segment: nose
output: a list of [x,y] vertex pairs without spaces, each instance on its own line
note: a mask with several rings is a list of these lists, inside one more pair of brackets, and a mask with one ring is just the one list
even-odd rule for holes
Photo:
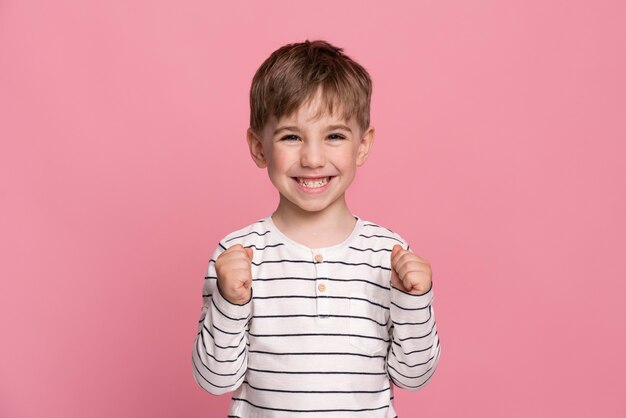
[[326,158],[323,147],[323,144],[319,143],[316,141],[310,141],[305,143],[301,149],[301,153],[300,158],[302,166],[312,168],[323,167],[326,163]]

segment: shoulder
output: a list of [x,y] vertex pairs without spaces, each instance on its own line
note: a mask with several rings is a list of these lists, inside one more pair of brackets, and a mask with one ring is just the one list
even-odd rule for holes
[[245,247],[250,246],[254,246],[261,241],[265,241],[267,236],[270,235],[270,230],[267,222],[267,218],[263,218],[251,224],[230,233],[220,240],[219,246],[224,250],[233,245],[240,244]]
[[374,244],[381,247],[391,249],[394,245],[399,244],[406,250],[408,247],[408,243],[401,235],[377,223],[363,219],[361,219],[361,225],[360,232],[358,237],[363,245]]

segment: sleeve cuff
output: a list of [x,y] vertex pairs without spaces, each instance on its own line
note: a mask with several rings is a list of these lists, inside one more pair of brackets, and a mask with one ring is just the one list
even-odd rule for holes
[[431,280],[431,288],[425,293],[420,295],[412,294],[397,288],[392,285],[391,288],[391,301],[399,307],[407,309],[417,309],[424,308],[432,304],[434,298],[433,287],[433,283]]
[[213,308],[217,310],[213,316],[215,322],[223,327],[230,329],[241,329],[246,325],[251,313],[251,305],[252,297],[245,304],[234,304],[224,298],[218,286],[216,286],[216,291],[213,292],[212,300],[213,302]]

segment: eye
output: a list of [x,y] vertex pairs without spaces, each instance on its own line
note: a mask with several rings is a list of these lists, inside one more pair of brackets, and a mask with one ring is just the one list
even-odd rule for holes
[[282,137],[281,136],[281,141],[286,141],[291,142],[299,140],[299,137],[296,135],[291,134],[293,135],[286,135]]
[[329,134],[327,138],[333,142],[338,141],[345,139],[345,136],[340,134]]

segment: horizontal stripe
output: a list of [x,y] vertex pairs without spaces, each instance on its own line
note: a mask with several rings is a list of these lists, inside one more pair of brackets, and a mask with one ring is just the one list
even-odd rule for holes
[[326,280],[336,282],[344,282],[349,283],[356,282],[360,282],[369,284],[385,290],[389,290],[390,288],[389,286],[385,286],[365,279],[343,279],[327,278],[323,278]]
[[367,226],[376,227],[381,229],[392,234],[396,234],[393,231],[387,228],[377,224],[370,222],[368,223],[364,223],[363,226]]
[[383,389],[367,391],[365,390],[338,391],[305,390],[287,390],[268,388],[263,388],[257,387],[250,385],[248,381],[244,379],[243,383],[249,387],[257,391],[288,393],[313,394],[367,394],[380,393],[385,392],[390,390],[390,386]]
[[392,270],[388,267],[383,266],[381,265],[374,265],[367,263],[364,262],[360,263],[351,263],[340,261],[329,260],[325,260],[324,263],[335,264],[339,264],[351,266],[368,266],[372,268],[380,269],[390,271],[388,270]]
[[[429,348],[431,351],[434,346],[435,348],[435,356],[437,355],[440,349],[440,342],[437,338],[436,345],[436,347],[434,342]],[[402,363],[396,355],[393,346],[391,350],[391,355],[397,360],[395,361]],[[423,365],[429,362],[434,356],[428,359],[426,363],[422,363],[421,365]],[[411,366],[410,367],[407,363],[403,363],[405,365],[410,368],[415,367],[415,365]]]
[[380,375],[385,375],[385,372],[374,372],[352,371],[305,371],[283,370],[266,370],[253,368],[249,366],[247,370],[260,373],[283,374],[308,375],[318,375],[316,374],[325,375],[373,375],[371,376]]
[[383,359],[387,357],[386,355],[369,355],[361,353],[339,352],[273,352],[254,350],[249,350],[249,353],[270,355],[281,356],[354,356],[370,358],[379,358]]
[[215,325],[216,324],[212,324],[213,328],[221,332],[222,333],[230,335],[241,335],[241,331],[239,332],[231,332],[223,330]]
[[427,364],[432,360],[434,356],[430,358],[426,361],[421,363],[409,364],[401,360],[393,353],[392,355],[395,357],[395,361],[396,361],[400,364],[402,364],[409,368],[414,368],[420,366],[426,365]]
[[[406,352],[403,351],[402,347],[398,342],[394,341],[392,341],[393,344],[398,347],[402,350],[401,353],[406,356],[416,353],[419,353],[431,350],[434,344],[434,343],[429,346],[429,347],[422,349],[415,350]],[[437,335],[435,332],[435,336]]]
[[229,316],[222,312],[216,304],[212,301],[212,305],[216,310],[219,314],[221,314],[223,317],[233,321],[244,321],[249,319],[249,316],[236,318]]
[[267,248],[274,248],[276,247],[286,245],[283,243],[279,243],[277,244],[269,245],[269,244],[263,247],[257,247],[254,245],[247,245],[246,248],[253,248],[258,251],[261,251]]
[[[304,260],[282,259],[278,259],[276,260],[267,260],[259,262],[251,262],[252,265],[256,266],[260,266],[264,264],[300,263],[309,264],[319,264],[318,262],[310,260]],[[371,268],[377,268],[385,270],[390,270],[390,268],[384,266],[378,265],[373,265],[365,262],[361,263],[352,263],[341,261],[328,260],[324,260],[323,263],[334,264],[340,264],[350,266],[367,266]]]
[[[240,347],[245,338],[245,335],[242,335],[240,340],[238,344],[237,345],[221,346],[216,343],[214,343],[214,346],[221,349],[227,349],[236,348]],[[203,326],[204,330],[206,330],[213,340],[214,341],[215,341],[215,339],[213,335],[209,329],[204,325]]]
[[[322,315],[298,314],[286,314],[284,315],[256,315],[252,317],[253,319],[258,318],[262,319],[271,318],[293,318],[297,317],[314,318],[318,318]],[[368,317],[347,315],[323,315],[323,318],[343,318],[360,319],[372,321],[380,326],[387,326],[388,322],[382,323],[379,322],[374,319]]]
[[397,326],[402,326],[419,325],[423,325],[427,323],[431,320],[432,316],[432,313],[429,309],[429,316],[425,321],[419,322],[400,322],[392,321],[393,324]]
[[391,253],[392,251],[391,249],[383,248],[379,249],[367,248],[358,248],[351,246],[349,247],[351,249],[364,252],[369,251],[375,252],[379,252],[383,251]]
[[266,410],[295,413],[320,413],[343,412],[366,412],[378,410],[383,409],[387,409],[388,405],[376,408],[347,409],[311,409],[311,410],[275,408],[262,406],[257,405],[251,402],[246,399],[233,397],[231,400],[236,401],[244,402],[256,408]]
[[350,283],[355,282],[361,282],[369,284],[386,290],[390,289],[390,286],[385,286],[375,282],[366,279],[352,278],[337,278],[323,277],[275,277],[253,278],[253,282],[280,281],[285,281],[289,280],[298,281],[311,281],[326,280],[336,282]]
[[[282,299],[300,299],[298,298],[307,299],[317,299],[319,296],[295,295],[276,295],[272,296],[253,296],[254,300]],[[368,303],[388,310],[389,307],[380,304],[364,298],[343,296],[320,296],[319,298],[335,299],[346,300],[360,300]]]
[[358,338],[373,339],[382,341],[386,342],[390,342],[390,340],[378,337],[368,335],[345,333],[300,333],[278,334],[255,334],[249,331],[249,335],[258,338],[274,338],[297,337],[349,337]]
[[402,243],[399,239],[392,237],[384,235],[369,235],[360,234],[361,237],[368,238],[384,238],[389,239]]
[[255,234],[259,236],[264,236],[271,232],[270,231],[266,231],[263,233],[261,233],[254,231],[251,232],[230,238],[226,240],[225,241],[225,242],[229,242],[235,240],[235,239],[244,238],[249,236]]
[[[404,374],[398,371],[392,364],[388,364],[388,368],[392,370],[398,375],[408,379],[412,379],[415,380],[420,378],[426,375],[430,370],[430,368],[425,371],[425,372],[418,375],[411,376],[407,375]],[[429,359],[429,363],[432,360],[436,357],[436,355]]]
[[319,279],[315,277],[273,277],[261,278],[257,277],[252,279],[254,280],[252,281],[257,281],[261,282],[266,281],[285,281],[289,280],[298,281],[316,281]]
[[[246,349],[245,348],[235,357],[237,358],[231,359],[221,360],[217,358],[213,355],[207,351],[205,353],[208,357],[212,358],[214,362],[221,363],[230,363],[238,361],[240,357],[246,353]],[[202,341],[206,351],[206,346],[204,343],[204,338]]]
[[400,342],[414,339],[421,339],[429,336],[435,328],[435,323],[433,323],[433,326],[430,331],[426,334],[418,336],[414,336],[403,338],[398,338],[398,342],[399,340]]
[[416,307],[410,307],[412,308],[405,307],[398,305],[392,301],[391,300],[390,304],[402,310],[407,310],[411,311],[416,310],[421,310],[426,309],[430,306],[429,305],[415,308]]

